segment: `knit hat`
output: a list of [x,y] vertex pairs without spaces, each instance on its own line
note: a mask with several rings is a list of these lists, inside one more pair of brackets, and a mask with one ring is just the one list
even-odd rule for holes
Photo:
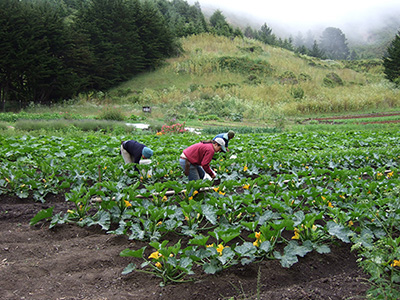
[[227,134],[229,139],[231,139],[235,136],[235,132],[231,130],[229,130]]
[[142,151],[142,155],[146,158],[148,159],[149,158],[153,155],[153,151],[149,148],[148,147],[144,147]]
[[216,138],[214,141],[221,146],[221,150],[224,152],[226,152],[225,141],[221,138]]

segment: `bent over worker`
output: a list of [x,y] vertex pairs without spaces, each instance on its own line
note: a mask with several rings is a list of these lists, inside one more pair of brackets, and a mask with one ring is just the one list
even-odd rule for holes
[[215,173],[211,169],[209,165],[212,159],[215,152],[226,151],[225,145],[225,141],[221,138],[217,138],[212,141],[204,141],[190,146],[183,151],[180,157],[179,162],[183,170],[189,181],[203,179],[205,174],[205,172],[210,175],[211,178],[215,178]]
[[147,159],[148,159],[153,155],[153,151],[149,148],[142,144],[134,140],[131,140],[127,141],[122,141],[121,144],[121,154],[126,164],[131,163],[136,163],[138,164],[142,158]]
[[213,140],[215,140],[217,138],[222,138],[225,142],[225,147],[226,149],[222,151],[224,152],[227,152],[228,150],[228,144],[230,140],[234,138],[235,134],[235,132],[231,130],[230,130],[226,133],[221,133],[216,135]]

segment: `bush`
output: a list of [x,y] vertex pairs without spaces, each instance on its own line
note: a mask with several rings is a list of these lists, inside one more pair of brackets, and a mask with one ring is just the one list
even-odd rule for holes
[[96,118],[98,119],[116,121],[124,121],[125,119],[125,117],[120,108],[110,107],[105,107],[98,117]]
[[286,71],[278,77],[280,84],[297,84],[298,82],[296,75],[291,71]]
[[333,72],[330,73],[329,72],[323,80],[323,84],[324,86],[333,88],[338,86],[342,86],[344,85],[343,81],[340,77],[340,76]]
[[300,87],[292,87],[290,91],[290,92],[294,99],[296,99],[301,100],[304,96],[304,90]]

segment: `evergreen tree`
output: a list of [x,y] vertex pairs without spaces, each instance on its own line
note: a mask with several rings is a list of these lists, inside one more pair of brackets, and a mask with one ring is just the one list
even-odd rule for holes
[[123,0],[92,0],[88,6],[82,8],[79,13],[75,25],[76,30],[83,36],[87,36],[89,48],[93,54],[94,60],[91,69],[90,80],[92,89],[100,90],[108,88],[143,70],[144,68],[144,54],[139,36],[138,29],[135,23],[136,17],[132,11],[138,9],[138,5],[137,1],[131,1],[131,5],[127,6]]
[[312,47],[313,48],[309,51],[309,55],[317,58],[323,59],[324,57],[324,51],[320,49],[316,40],[315,39]]
[[272,30],[270,27],[269,28],[265,22],[261,27],[259,31],[258,30],[257,38],[266,44],[272,45],[276,45],[277,41],[276,37],[273,33],[272,35]]
[[296,48],[295,51],[297,53],[304,54],[302,55],[307,55],[309,52],[309,50],[303,45],[301,46]]
[[65,60],[64,49],[69,46],[65,33],[65,27],[60,12],[46,2],[38,1],[34,2],[13,0],[1,0],[0,5],[0,63],[1,97],[2,101],[11,100],[45,102],[51,99],[67,96],[72,92],[65,84],[70,76],[71,71],[67,66]]
[[255,30],[254,30],[249,26],[247,26],[244,31],[244,36],[251,39],[255,39],[256,38],[256,34]]
[[156,5],[158,9],[163,16],[169,27],[172,33],[177,37],[182,37],[194,34],[200,34],[198,33],[208,32],[208,28],[207,23],[203,14],[201,10],[200,4],[197,2],[192,6],[183,0],[175,0],[171,1],[165,0],[157,0]]
[[315,39],[313,34],[311,30],[308,30],[306,34],[306,37],[304,41],[304,44],[309,50],[312,49],[312,48],[314,44]]
[[220,35],[228,37],[235,37],[237,33],[227,22],[225,17],[220,10],[216,10],[210,18],[209,20],[212,28],[211,31],[212,32],[217,35]]
[[158,66],[165,58],[170,56],[174,53],[175,49],[174,39],[173,35],[168,28],[164,18],[151,1],[144,1],[141,5],[140,15],[139,13],[136,23],[139,30],[139,37],[143,48],[146,68],[152,68]]
[[323,31],[320,42],[320,47],[325,53],[328,58],[341,60],[342,59],[348,59],[350,52],[346,42],[346,38],[342,31],[338,28],[328,27]]
[[302,33],[299,31],[297,35],[294,40],[294,46],[298,48],[302,47],[300,46],[305,46],[305,43]]
[[397,83],[395,84],[400,85],[400,31],[399,31],[387,49],[387,54],[383,57],[383,61],[384,71],[386,78],[391,81]]

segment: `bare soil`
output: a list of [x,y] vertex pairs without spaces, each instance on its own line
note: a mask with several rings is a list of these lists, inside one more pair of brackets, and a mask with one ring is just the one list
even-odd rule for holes
[[[82,228],[75,225],[59,225],[50,230],[47,222],[30,226],[29,221],[39,210],[54,206],[55,212],[68,210],[70,204],[64,201],[64,195],[49,195],[44,204],[28,199],[23,199],[2,195],[0,199],[0,298],[9,300],[18,299],[85,299],[89,300],[136,299],[285,299],[364,299],[369,286],[367,277],[357,265],[355,253],[351,253],[349,245],[342,244],[332,245],[330,254],[309,253],[290,269],[282,268],[278,260],[268,260],[245,266],[236,266],[215,275],[208,275],[198,270],[193,282],[174,284],[161,287],[159,278],[139,272],[122,275],[122,270],[135,259],[118,256],[120,252],[126,248],[137,249],[145,245],[141,242],[129,241],[127,237],[107,234],[98,227],[90,227]],[[137,265],[143,261],[137,260]]]

